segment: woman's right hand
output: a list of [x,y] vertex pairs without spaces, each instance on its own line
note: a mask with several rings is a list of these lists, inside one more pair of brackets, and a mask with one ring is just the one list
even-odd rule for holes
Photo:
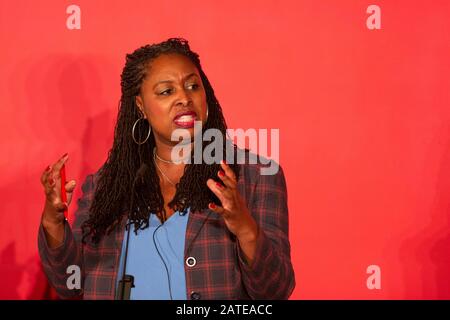
[[[52,237],[54,241],[50,241],[55,244],[62,242],[61,229],[63,232],[64,212],[68,207],[70,205],[76,184],[75,180],[61,182],[60,170],[67,160],[68,158],[68,154],[67,153],[52,165],[48,166],[41,176],[41,182],[44,188],[45,196],[46,196],[43,214],[42,215],[42,223],[44,228]],[[65,187],[67,196],[67,202],[62,202],[61,189],[61,183],[65,183]]]

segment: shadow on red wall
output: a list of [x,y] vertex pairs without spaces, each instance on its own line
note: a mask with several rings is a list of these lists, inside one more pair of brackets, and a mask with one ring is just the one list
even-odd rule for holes
[[[53,162],[66,151],[70,157],[67,170],[68,179],[77,179],[77,185],[70,211],[70,220],[77,207],[77,200],[81,195],[81,186],[86,176],[96,171],[105,160],[112,143],[116,109],[107,104],[103,88],[115,87],[119,91],[116,95],[120,96],[120,77],[107,62],[106,58],[89,56],[57,55],[17,68],[18,74],[9,82],[11,93],[18,97],[18,104],[31,106],[17,116],[23,121],[18,125],[24,129],[23,137],[27,139],[30,146],[25,162],[27,167],[25,171],[17,166],[17,181],[10,181],[0,187],[0,194],[9,201],[0,202],[0,212],[10,212],[11,207],[24,208],[20,215],[12,215],[8,218],[5,228],[13,228],[6,234],[13,234],[15,239],[9,238],[0,253],[0,273],[2,277],[0,292],[0,299],[57,299],[55,291],[50,287],[42,270],[37,252],[37,237],[38,223],[41,212],[35,212],[41,205],[44,198],[39,179],[41,173],[40,169]],[[19,239],[20,234],[33,235],[29,237],[34,243],[18,248],[18,244],[25,239]],[[22,194],[26,194],[30,197],[24,207]],[[41,146],[49,152],[42,152]],[[17,234],[13,230],[21,230]]]
[[[424,204],[429,212],[424,212],[423,219],[427,221],[427,226],[418,232],[416,228],[412,236],[403,241],[400,252],[400,259],[403,266],[403,276],[404,282],[405,298],[410,299],[450,299],[450,179],[450,126],[441,131],[442,134],[436,136],[436,141],[430,144],[430,148],[433,148],[434,143],[447,145],[437,169],[438,171],[436,183],[434,187],[435,191],[435,196],[431,205]],[[434,162],[430,161],[428,163],[431,167]],[[433,155],[431,149],[429,155]]]

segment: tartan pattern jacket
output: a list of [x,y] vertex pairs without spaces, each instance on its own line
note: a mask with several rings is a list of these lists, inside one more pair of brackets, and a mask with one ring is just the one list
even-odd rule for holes
[[[185,241],[185,263],[187,299],[220,299],[224,300],[241,299],[288,299],[295,286],[295,279],[290,256],[290,245],[288,237],[288,216],[286,184],[282,168],[274,175],[260,175],[262,164],[242,164],[238,184],[238,188],[259,228],[254,262],[251,266],[247,265],[237,240],[233,234],[229,232],[222,218],[208,209],[190,213],[188,221]],[[38,234],[38,245],[40,258],[47,278],[62,299],[115,299],[116,283],[126,218],[110,234],[104,236],[98,244],[90,243],[89,238],[85,244],[81,243],[81,225],[88,218],[90,204],[94,197],[96,175],[88,175],[82,186],[83,195],[79,200],[72,229],[66,220],[64,242],[58,248],[49,248],[46,241],[44,230],[41,223]],[[81,271],[81,289],[69,289],[67,282],[73,271],[67,268],[72,265],[79,266]]]

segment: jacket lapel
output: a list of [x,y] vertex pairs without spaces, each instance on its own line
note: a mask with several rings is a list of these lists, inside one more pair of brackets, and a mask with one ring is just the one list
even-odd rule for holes
[[214,214],[212,210],[206,209],[199,211],[191,211],[188,218],[186,233],[185,248],[185,254],[187,254],[191,248],[192,243],[198,235],[201,229],[209,218],[211,214]]

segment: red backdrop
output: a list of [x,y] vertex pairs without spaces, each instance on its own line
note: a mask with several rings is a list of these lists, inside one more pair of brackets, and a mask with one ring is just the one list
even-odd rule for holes
[[[120,76],[125,56],[139,46],[177,36],[185,37],[200,54],[205,71],[211,80],[231,128],[280,128],[280,159],[288,184],[292,257],[297,283],[292,299],[349,299],[450,298],[450,151],[449,66],[450,2],[446,0],[420,1],[365,1],[361,0],[285,1],[102,1],[33,1],[1,0],[0,5],[0,143],[0,277],[0,299],[20,299],[50,297],[37,257],[36,236],[44,197],[38,180],[42,170],[65,152],[70,152],[67,175],[81,183],[87,174],[94,171],[103,163],[110,148],[120,91]],[[81,29],[68,30],[66,8],[74,3],[81,9]],[[381,289],[368,289],[366,268],[375,264],[381,269]],[[371,14],[365,11],[373,3],[381,9],[381,29],[370,30],[365,23]],[[81,196],[79,187],[74,197]]]

